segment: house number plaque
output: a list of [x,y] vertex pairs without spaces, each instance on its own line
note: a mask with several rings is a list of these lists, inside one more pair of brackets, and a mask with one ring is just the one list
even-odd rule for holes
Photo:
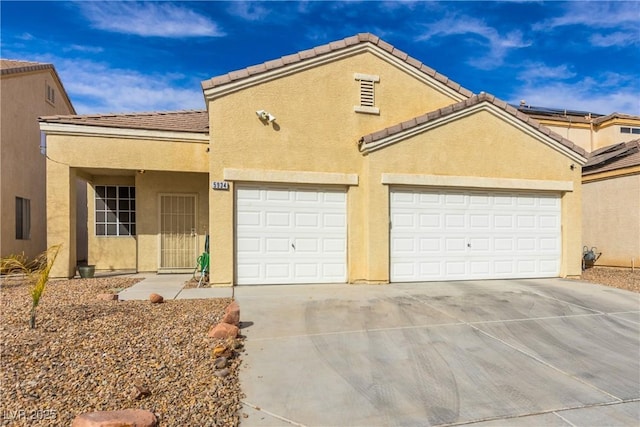
[[229,190],[229,183],[225,181],[213,181],[211,185],[213,190]]

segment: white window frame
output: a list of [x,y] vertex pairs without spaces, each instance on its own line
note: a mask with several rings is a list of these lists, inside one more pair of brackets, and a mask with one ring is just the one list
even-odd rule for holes
[[[127,185],[95,185],[95,194],[94,198],[95,202],[94,211],[94,235],[97,237],[128,237],[135,236],[137,232],[136,227],[135,186]],[[105,195],[104,200],[99,194],[98,187],[105,187]],[[109,197],[108,193],[108,188],[115,188],[115,197]],[[127,188],[127,197],[121,197],[121,188]],[[121,214],[129,216],[127,221],[121,220]],[[99,226],[105,227],[102,232],[98,232]],[[110,233],[111,227],[115,227],[115,233]],[[127,232],[120,231],[123,226]],[[115,208],[109,206],[110,201]],[[109,219],[111,215],[114,219]],[[133,197],[131,195],[133,189]]]

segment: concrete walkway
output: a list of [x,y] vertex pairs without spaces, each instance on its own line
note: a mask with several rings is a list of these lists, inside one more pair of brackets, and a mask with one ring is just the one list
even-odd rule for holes
[[124,290],[119,293],[119,300],[147,300],[150,294],[155,293],[163,296],[165,300],[178,299],[230,298],[234,289],[230,287],[208,288],[191,288],[185,289],[184,285],[192,278],[192,274],[157,274],[151,273],[145,274],[135,275],[131,277],[143,277],[143,280]]
[[243,411],[249,418],[241,418],[242,426],[427,426],[471,425],[487,427],[504,426],[637,426],[640,418],[640,294],[571,280],[543,279],[396,284],[386,286],[330,285],[236,287],[235,296],[241,307],[242,333],[247,336],[240,378],[245,397]]

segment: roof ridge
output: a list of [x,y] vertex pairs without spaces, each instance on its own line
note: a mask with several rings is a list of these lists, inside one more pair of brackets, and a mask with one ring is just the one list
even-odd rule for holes
[[360,145],[370,143],[404,131],[411,128],[452,114],[483,102],[489,103],[503,110],[542,133],[560,143],[581,156],[586,157],[587,153],[586,151],[569,140],[554,132],[544,126],[539,122],[506,102],[499,99],[493,95],[485,92],[481,92],[457,103],[451,104],[410,119],[400,123],[361,137],[359,141]]
[[385,51],[421,72],[436,80],[467,97],[472,96],[472,92],[402,51],[373,34],[366,32],[347,37],[342,39],[284,56],[277,59],[268,61],[216,76],[201,82],[202,89],[204,90],[224,85],[296,63],[337,51],[362,43],[370,43]]

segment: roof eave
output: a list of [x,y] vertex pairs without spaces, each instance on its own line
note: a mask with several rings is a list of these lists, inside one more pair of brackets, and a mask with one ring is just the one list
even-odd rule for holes
[[[548,146],[565,155],[582,166],[587,162],[586,154],[578,151],[579,147],[571,148],[568,144],[574,145],[569,140],[564,144],[556,139],[560,137],[544,127],[532,122],[524,120],[517,115],[511,114],[504,109],[499,107],[489,100],[484,100],[456,110],[456,105],[448,107],[451,111],[433,119],[428,119],[429,114],[420,117],[427,117],[426,121],[396,132],[390,132],[385,136],[374,138],[364,137],[361,141],[361,150],[365,155],[424,132],[447,124],[480,111],[487,111],[511,123],[529,135],[539,140]],[[421,122],[420,118],[416,118],[416,123]]]
[[40,130],[47,135],[93,136],[99,136],[107,138],[148,139],[163,141],[203,143],[209,143],[209,132],[198,132],[176,131],[152,129],[132,128],[100,126],[85,124],[75,124],[47,122],[45,118],[41,118],[40,125]]
[[369,52],[405,71],[455,100],[460,101],[473,95],[473,93],[454,82],[375,36],[367,33],[347,38],[343,40],[286,56],[279,59],[236,71],[201,82],[205,100],[209,101],[252,86],[274,80],[289,75],[364,52]]

